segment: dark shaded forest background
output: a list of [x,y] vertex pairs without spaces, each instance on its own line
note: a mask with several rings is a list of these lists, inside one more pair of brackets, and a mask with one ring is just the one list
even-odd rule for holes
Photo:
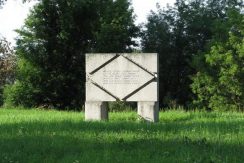
[[[181,106],[187,109],[226,110],[233,110],[244,111],[244,23],[243,0],[177,0],[174,5],[162,8],[157,4],[157,12],[151,12],[147,21],[139,26],[135,25],[135,16],[129,0],[40,0],[32,10],[21,29],[16,30],[18,35],[16,47],[11,47],[5,39],[1,39],[0,44],[0,96],[0,105],[11,106],[38,107],[64,109],[81,109],[84,104],[85,96],[85,53],[97,52],[101,53],[146,52],[155,52],[159,54],[159,71],[160,75],[159,88],[159,101],[161,107],[175,108]],[[4,7],[4,1],[0,1],[0,5]]]

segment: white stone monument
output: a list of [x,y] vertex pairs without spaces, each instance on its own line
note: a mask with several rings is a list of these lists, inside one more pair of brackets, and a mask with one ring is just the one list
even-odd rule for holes
[[138,113],[140,117],[148,121],[155,122],[159,121],[158,93],[158,55],[155,53],[109,53],[90,53],[86,55],[86,92],[85,115],[86,120],[108,120],[108,113],[107,102],[112,101],[134,101],[138,102]]

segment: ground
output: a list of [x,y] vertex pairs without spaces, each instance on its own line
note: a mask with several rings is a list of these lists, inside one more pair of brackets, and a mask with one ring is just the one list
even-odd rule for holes
[[172,111],[160,112],[160,123],[149,123],[138,121],[136,112],[122,112],[110,113],[110,120],[107,122],[84,122],[84,113],[80,112],[66,112],[37,110],[11,109],[0,109],[0,162],[15,162],[24,163],[43,162],[74,163],[83,162],[150,162],[154,163],[159,162],[196,162],[194,163],[203,162],[226,162],[231,163],[240,162],[244,162],[244,113],[196,112]]

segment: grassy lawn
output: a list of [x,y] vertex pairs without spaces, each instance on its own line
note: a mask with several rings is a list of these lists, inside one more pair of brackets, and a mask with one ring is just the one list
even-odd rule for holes
[[34,110],[0,109],[0,163],[9,162],[29,163],[40,162],[59,162],[70,163],[87,162],[91,163],[96,162],[154,162],[188,162],[202,163],[211,162],[224,162],[233,163],[237,162],[244,163],[244,113],[218,113],[171,111],[160,113],[160,122],[155,124],[146,123],[137,121],[137,116],[135,112],[110,113],[110,118],[109,122],[84,122],[84,113]]

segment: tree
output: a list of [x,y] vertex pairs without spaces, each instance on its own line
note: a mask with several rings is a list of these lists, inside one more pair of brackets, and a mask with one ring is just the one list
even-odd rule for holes
[[[10,43],[4,37],[0,37],[0,107],[3,103],[3,93],[4,87],[8,84],[13,84],[13,83],[15,79],[16,58],[16,56],[14,55],[14,51],[13,47],[11,47]],[[2,9],[2,6],[8,1],[6,0],[0,0],[0,9]],[[21,2],[26,2],[31,0],[24,0]]]
[[134,40],[132,39],[137,37],[139,32],[139,28],[134,25],[134,22],[135,18],[133,15],[133,9],[130,7],[131,5],[130,1],[126,0],[120,0],[112,1],[110,0],[105,3],[99,5],[100,7],[100,12],[101,12],[99,20],[99,25],[98,29],[95,34],[94,46],[92,47],[92,51],[95,52],[115,53],[130,52],[132,51],[132,46],[137,46],[137,45]]
[[15,69],[16,62],[13,50],[9,43],[5,38],[1,38],[0,41],[0,107],[3,103],[3,89],[6,84],[12,84],[15,78],[14,68]]
[[192,88],[197,97],[193,102],[198,106],[214,110],[235,110],[244,111],[244,38],[244,15],[235,12],[235,14],[230,15],[230,21],[232,25],[229,32],[229,37],[227,41],[221,42],[217,40],[212,40],[213,44],[209,53],[206,53],[202,56],[204,60],[198,60],[199,65],[204,65],[202,66],[198,66],[198,73],[194,76],[193,81]]
[[176,104],[185,105],[190,104],[194,96],[191,89],[191,85],[192,81],[190,77],[196,73],[197,69],[192,63],[195,57],[201,55],[202,52],[206,52],[209,48],[209,44],[213,38],[221,40],[226,40],[228,37],[227,29],[232,25],[228,23],[228,11],[233,8],[238,8],[239,10],[242,6],[242,1],[236,0],[223,0],[219,1],[207,0],[191,0],[185,1],[181,0],[177,0],[173,7],[169,6],[167,8],[161,9],[158,5],[158,11],[150,14],[148,18],[148,22],[145,26],[145,29],[142,33],[142,48],[144,52],[156,52],[159,54],[160,90],[160,100],[161,106],[178,105]]
[[[130,3],[126,0],[116,0],[118,1],[108,0],[104,1],[96,0],[92,1],[88,0],[43,0],[36,5],[27,19],[22,29],[18,30],[19,36],[16,51],[18,59],[17,82],[11,87],[6,89],[6,101],[15,105],[22,105],[30,107],[37,106],[52,107],[64,109],[65,108],[79,108],[83,105],[85,89],[85,67],[84,54],[88,52],[100,51],[102,47],[105,52],[112,52],[116,47],[118,52],[128,51],[124,48],[130,47],[133,43],[130,39],[135,35],[134,28],[132,11],[130,8]],[[124,36],[118,36],[120,32],[124,32]],[[104,44],[104,39],[107,39],[107,44]]]

